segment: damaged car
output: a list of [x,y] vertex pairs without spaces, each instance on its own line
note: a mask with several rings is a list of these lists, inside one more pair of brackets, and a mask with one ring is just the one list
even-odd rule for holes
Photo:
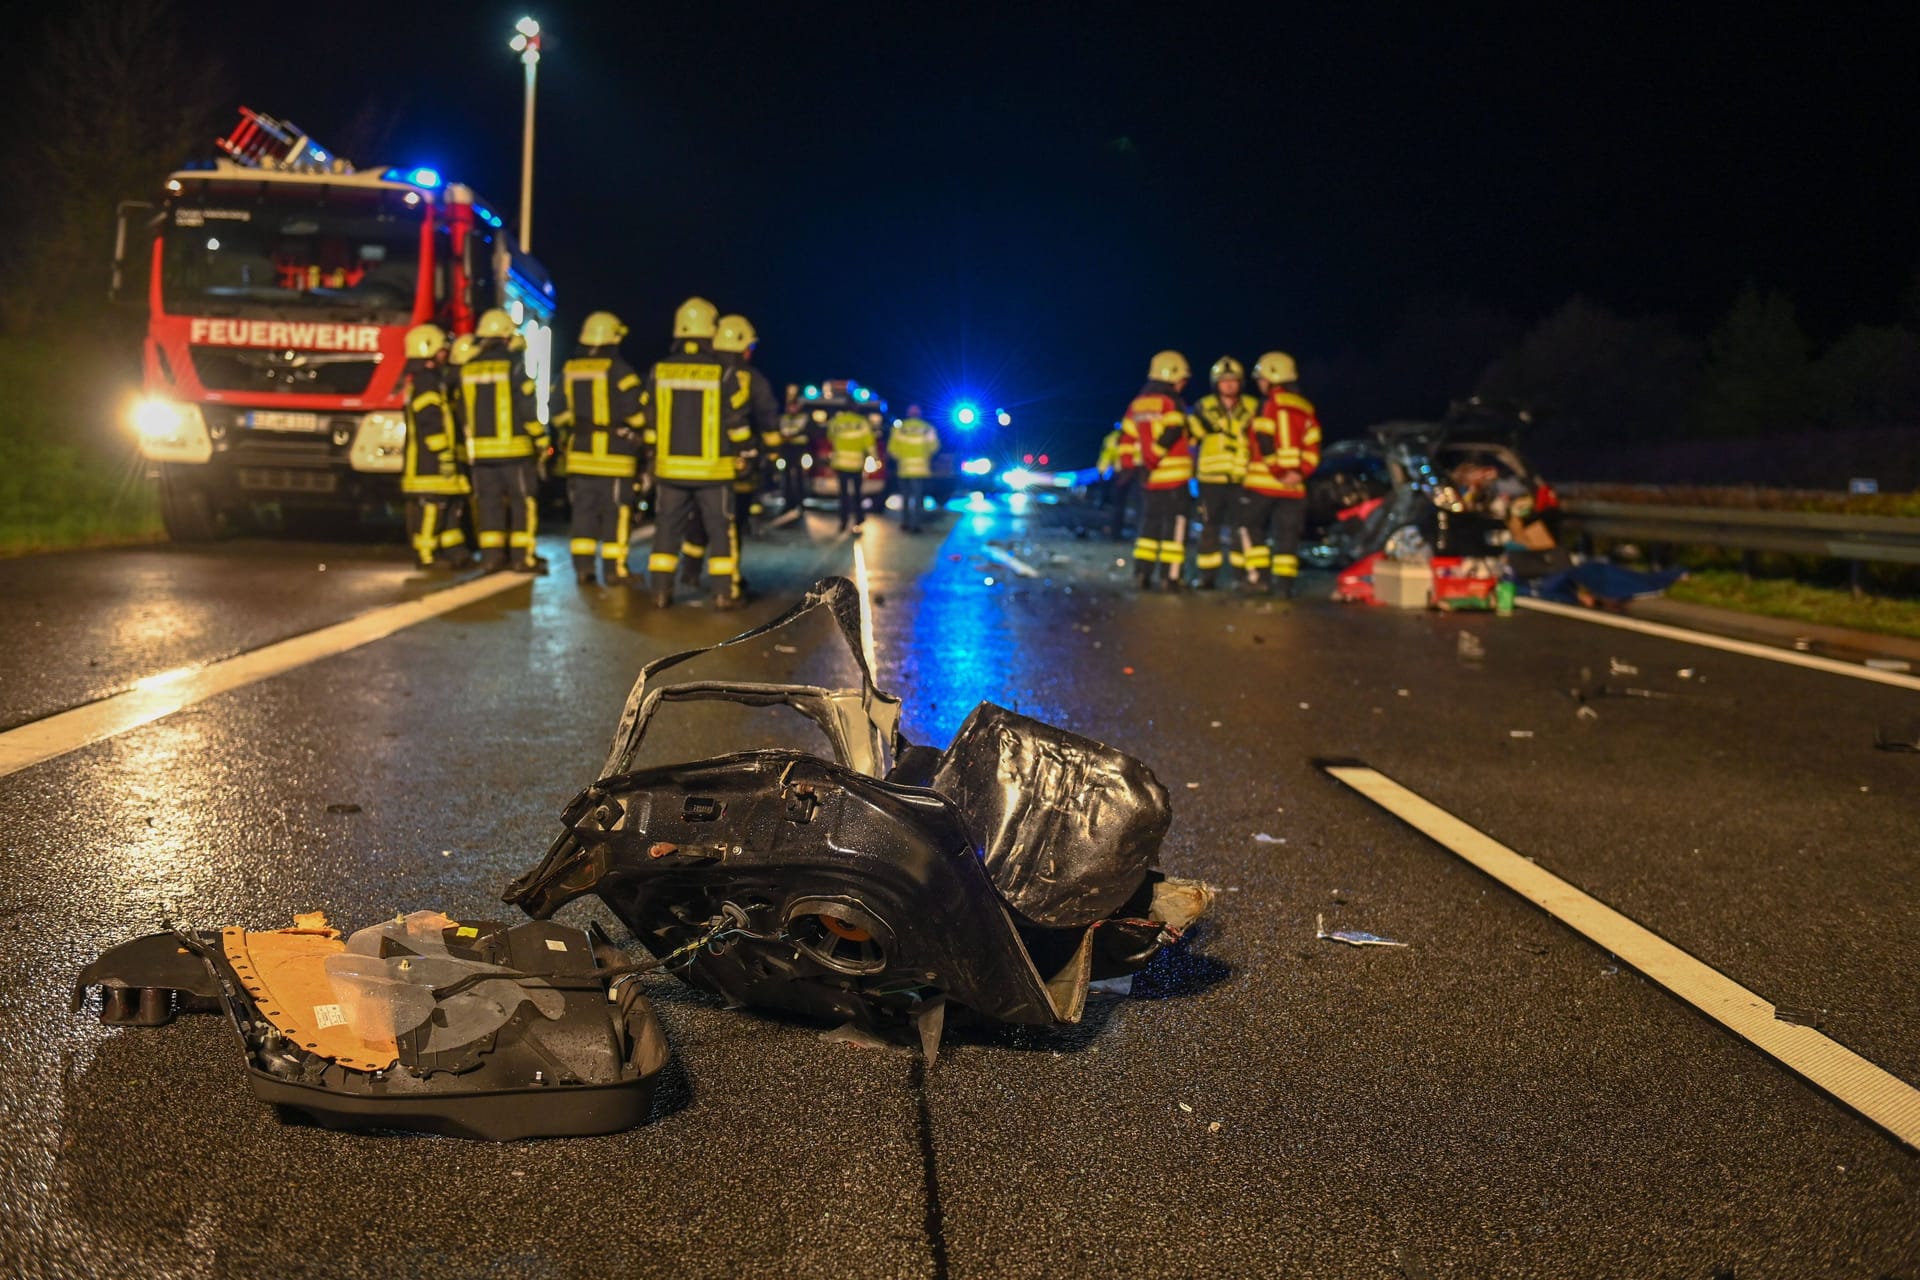
[[[512,925],[420,911],[344,935],[317,912],[281,929],[172,929],[111,948],[78,975],[74,1008],[98,990],[103,1023],[156,1027],[187,1011],[222,1012],[239,1036],[248,1083],[261,1101],[332,1127],[433,1132],[482,1139],[609,1133],[645,1122],[669,1047],[638,976],[662,969],[734,1006],[777,1011],[917,1045],[932,1064],[950,1010],[991,1021],[1042,1026],[1078,1022],[1092,984],[1136,972],[1185,934],[1213,901],[1208,885],[1163,875],[1156,860],[1171,818],[1167,791],[1144,763],[1113,748],[989,703],[976,708],[944,751],[911,743],[900,729],[901,701],[874,684],[858,591],[839,577],[819,583],[784,617],[716,645],[649,662],[632,688],[601,775],[565,808],[560,837],[503,898],[532,918]],[[643,764],[643,747],[662,716],[700,703],[795,712],[825,746],[813,751],[764,745],[682,763]],[[859,674],[853,685],[770,683],[688,675],[703,655],[743,656],[745,646],[825,620]],[[620,950],[596,924],[583,931],[550,920],[563,905],[591,894],[628,928],[639,955]]]

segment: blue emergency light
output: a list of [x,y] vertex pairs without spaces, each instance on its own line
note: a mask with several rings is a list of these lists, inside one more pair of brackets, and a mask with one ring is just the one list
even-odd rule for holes
[[962,403],[956,407],[953,413],[953,421],[962,428],[970,428],[975,425],[979,417],[977,408],[970,404]]

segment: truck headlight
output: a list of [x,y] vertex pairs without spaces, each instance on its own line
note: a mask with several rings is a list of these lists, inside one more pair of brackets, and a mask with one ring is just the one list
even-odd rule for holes
[[200,406],[158,397],[142,396],[133,403],[128,414],[128,421],[137,439],[142,455],[152,461],[204,464],[212,457],[212,443]]
[[406,431],[405,416],[399,412],[377,411],[363,416],[349,452],[349,463],[355,471],[396,473],[403,470]]

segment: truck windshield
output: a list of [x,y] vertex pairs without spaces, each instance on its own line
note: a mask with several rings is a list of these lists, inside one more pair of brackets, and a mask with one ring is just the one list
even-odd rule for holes
[[412,312],[419,281],[422,208],[406,206],[398,193],[303,186],[228,194],[215,189],[177,201],[165,216],[161,293],[168,312],[201,314],[263,314],[324,309],[380,317],[403,317]]

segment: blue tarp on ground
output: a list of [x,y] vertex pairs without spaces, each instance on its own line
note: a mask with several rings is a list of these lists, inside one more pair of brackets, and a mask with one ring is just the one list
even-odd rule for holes
[[1589,561],[1523,584],[1522,590],[1541,599],[1571,604],[1580,604],[1582,589],[1590,598],[1604,601],[1625,601],[1663,593],[1686,574],[1682,569],[1671,569],[1654,572],[1642,572],[1599,561]]

